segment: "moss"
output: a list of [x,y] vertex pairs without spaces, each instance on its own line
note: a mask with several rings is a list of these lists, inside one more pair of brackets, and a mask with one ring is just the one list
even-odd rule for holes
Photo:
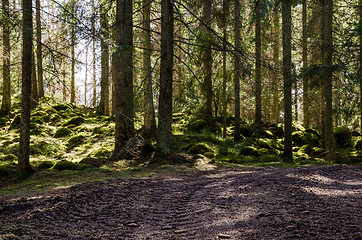
[[271,131],[267,130],[260,130],[256,131],[254,134],[253,133],[254,137],[259,138],[267,138],[272,139],[270,138],[275,138],[275,137]]
[[85,139],[85,137],[81,135],[76,135],[78,136],[74,136],[69,139],[67,143],[67,146],[71,148],[78,146],[84,143]]
[[248,156],[259,156],[260,154],[260,152],[255,147],[251,146],[245,146],[240,150],[239,154],[241,155]]
[[259,159],[260,162],[282,162],[283,160],[280,156],[274,155],[262,155]]
[[99,158],[109,158],[113,152],[113,148],[112,150],[108,148],[100,148],[96,150],[91,154],[92,157]]
[[310,145],[306,144],[307,145],[304,145],[301,147],[300,148],[298,151],[298,152],[303,153],[310,155],[311,155],[312,151],[312,147]]
[[50,117],[50,121],[53,123],[56,123],[60,121],[62,118],[59,114],[54,114]]
[[53,167],[54,166],[54,162],[47,160],[45,161],[43,161],[39,163],[36,167],[38,169],[49,169]]
[[62,125],[63,127],[72,125],[77,126],[78,126],[85,122],[85,121],[84,117],[78,116],[74,116],[76,117],[73,117],[67,121]]
[[187,152],[187,153],[194,154],[203,154],[207,152],[214,152],[213,148],[211,148],[208,144],[204,143],[198,143],[190,147],[188,151]]
[[88,164],[84,164],[81,163],[77,164],[76,169],[76,170],[83,171],[87,169],[94,168],[94,166]]
[[252,127],[249,125],[245,124],[241,124],[240,127],[240,133],[245,137],[251,137],[253,136],[253,132],[254,132]]
[[[38,117],[42,118],[42,121],[44,122],[48,122],[50,119],[50,114],[42,110],[37,110],[39,111],[34,111],[36,112],[32,113],[32,117]],[[42,123],[38,123],[41,124],[42,124]]]
[[317,130],[310,128],[308,128],[304,131],[310,133],[311,133],[318,137],[319,139],[321,137],[319,132]]
[[73,162],[65,160],[63,160],[58,162],[52,167],[55,169],[60,171],[65,170],[75,170],[77,168],[77,164]]
[[30,123],[44,124],[44,121],[42,117],[38,116],[33,116],[34,117],[31,117],[30,121],[32,122]]
[[352,142],[352,136],[351,132],[348,127],[342,126],[340,127],[335,127],[334,130],[334,136],[338,147],[342,148],[345,147],[351,146]]
[[20,127],[21,115],[22,114],[17,114],[13,119],[10,125],[11,130],[12,129]]
[[104,159],[96,158],[91,158],[90,157],[82,159],[79,163],[81,164],[85,164],[90,165],[96,167],[100,167],[104,165],[105,164],[105,160]]
[[206,121],[202,119],[197,119],[192,121],[191,121],[188,126],[188,129],[194,132],[200,132],[205,129],[206,129],[207,125]]
[[260,139],[258,142],[259,147],[262,148],[271,149],[272,148],[268,141],[264,140],[265,139]]
[[214,152],[205,152],[203,155],[206,157],[211,159],[214,158],[215,155]]
[[45,111],[45,112],[49,114],[50,115],[59,113],[58,112],[58,111],[52,107],[48,107],[50,108],[46,108]]
[[59,104],[52,107],[57,111],[62,111],[71,110],[75,107],[71,104]]
[[357,140],[354,146],[357,150],[362,150],[362,140],[360,139],[358,140]]
[[0,127],[2,127],[6,126],[6,125],[8,121],[8,119],[4,117],[0,117]]
[[53,137],[56,138],[60,138],[68,136],[73,132],[71,130],[65,127],[61,127],[57,129]]
[[16,166],[13,164],[8,164],[6,165],[0,165],[0,178],[2,177],[6,177],[15,175],[16,171]]
[[95,127],[93,130],[93,134],[102,134],[106,132],[106,129],[103,127]]
[[16,156],[13,154],[9,154],[5,155],[2,159],[4,161],[6,161],[13,162],[18,160],[17,156]]
[[292,134],[292,139],[295,145],[298,146],[302,146],[308,144],[312,146],[319,146],[320,142],[319,143],[319,138],[314,134],[310,132],[301,131],[297,131]]

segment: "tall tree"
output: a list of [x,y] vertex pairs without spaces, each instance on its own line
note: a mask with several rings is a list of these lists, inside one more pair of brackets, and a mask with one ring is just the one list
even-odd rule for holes
[[359,0],[359,8],[358,6],[359,14],[359,74],[358,74],[360,85],[360,121],[361,127],[360,125],[360,129],[362,133],[362,0]]
[[206,99],[205,114],[205,120],[209,121],[212,117],[212,99],[213,95],[212,82],[212,64],[213,58],[212,60],[211,37],[211,33],[208,28],[211,27],[212,19],[212,0],[204,0],[203,15],[202,20],[205,25],[204,28],[204,35],[203,33],[204,41],[203,63],[204,65],[204,82],[203,82]]
[[119,65],[113,69],[115,78],[115,109],[116,113],[115,120],[116,125],[115,128],[115,148],[113,156],[116,157],[118,153],[129,139],[134,136],[134,130],[133,87],[133,35],[132,0],[117,0],[117,2],[115,32],[116,47],[114,55],[114,62]]
[[30,144],[30,117],[31,103],[30,99],[31,91],[31,82],[32,60],[32,40],[33,36],[32,15],[32,0],[23,0],[23,40],[22,63],[22,81],[21,114],[20,137],[19,151],[18,166],[19,170],[27,172],[31,172],[31,167],[29,162]]
[[273,56],[274,67],[273,76],[273,107],[274,105],[273,113],[274,123],[277,124],[279,123],[279,81],[280,71],[279,60],[280,38],[280,14],[279,12],[276,8],[273,15],[273,20],[274,24],[273,28],[274,32]]
[[234,66],[234,91],[235,99],[234,112],[235,116],[234,121],[234,141],[238,141],[241,139],[240,130],[240,66],[240,32],[240,0],[234,0],[235,14],[235,26],[234,24],[235,32],[235,48],[237,52],[235,53]]
[[228,0],[223,0],[223,14],[222,18],[223,38],[223,50],[222,54],[223,64],[223,77],[222,90],[223,100],[222,98],[223,104],[223,114],[222,112],[223,120],[223,137],[225,138],[227,134],[227,94],[226,90],[227,82],[227,59],[226,55],[227,37],[227,22],[226,20],[228,12]]
[[87,106],[87,86],[88,70],[88,46],[86,47],[85,60],[85,72],[84,87],[84,106]]
[[70,97],[71,97],[70,101],[71,103],[75,103],[75,0],[72,0],[71,5],[71,47],[71,90]]
[[282,0],[282,21],[283,43],[283,68],[284,90],[284,129],[285,127],[284,136],[284,155],[288,160],[292,160],[293,155],[292,148],[292,107],[291,90],[292,86],[291,67],[291,0]]
[[31,78],[32,82],[31,91],[31,99],[32,107],[34,107],[38,105],[39,98],[38,91],[38,87],[37,74],[35,60],[35,54],[33,50],[32,55],[32,61]]
[[95,27],[95,14],[96,16],[95,4],[94,0],[92,0],[92,24],[91,29],[92,27],[92,31],[93,55],[93,99],[92,97],[93,108],[96,108],[97,101],[96,80],[96,48],[95,43],[96,45]]
[[154,105],[153,101],[152,78],[151,55],[152,51],[151,40],[151,30],[150,26],[151,16],[151,10],[152,0],[142,0],[143,8],[143,29],[142,33],[143,43],[143,59],[142,57],[143,65],[143,70],[142,78],[144,81],[144,135],[146,139],[151,139],[149,138],[155,137],[156,131],[156,125]]
[[160,152],[164,154],[169,154],[171,151],[171,139],[172,111],[172,93],[173,71],[173,35],[174,27],[173,4],[173,0],[161,0],[161,62],[160,85],[159,102],[158,125],[157,145]]
[[323,87],[324,123],[325,132],[325,136],[326,158],[329,160],[335,160],[336,156],[335,151],[335,141],[333,133],[332,91],[332,84],[333,64],[332,60],[333,54],[333,42],[332,38],[333,24],[333,0],[322,0],[321,3],[324,13],[324,19],[322,19],[324,26],[322,30],[323,31],[321,48],[323,63],[322,67],[323,71],[322,77]]
[[44,90],[43,75],[42,56],[42,42],[41,17],[40,13],[41,5],[40,0],[36,0],[36,30],[37,54],[37,70],[38,90],[38,94],[39,98],[45,97],[44,96]]
[[256,59],[255,80],[255,124],[260,126],[261,124],[261,108],[262,110],[261,101],[261,90],[262,92],[261,85],[261,0],[257,0],[256,3],[255,12],[256,10],[255,17],[255,49]]
[[[2,28],[3,45],[2,43],[3,50],[3,57],[3,95],[1,108],[0,113],[4,115],[8,115],[10,113],[11,109],[11,96],[10,89],[11,91],[10,70],[10,22],[6,21],[3,21]],[[2,10],[3,18],[8,20],[10,19],[9,8],[9,0],[2,0]]]
[[102,33],[101,44],[101,96],[98,111],[100,114],[107,115],[109,114],[109,49],[107,41],[109,37],[108,30],[108,21],[107,10],[104,2],[100,8],[100,21]]
[[307,2],[306,0],[302,0],[302,57],[304,73],[303,74],[303,124],[305,128],[309,128],[309,80],[307,75],[305,71],[308,66],[308,62],[307,53],[308,48],[307,43],[308,45],[307,38]]

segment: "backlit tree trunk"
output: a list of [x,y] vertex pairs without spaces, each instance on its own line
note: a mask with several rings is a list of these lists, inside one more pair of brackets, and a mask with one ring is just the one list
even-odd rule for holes
[[35,58],[35,54],[36,53],[32,52],[32,63],[31,78],[32,82],[31,91],[31,103],[32,107],[36,107],[34,106],[38,105],[38,90],[37,86],[38,86],[37,80],[37,76],[36,73],[37,73],[36,69]]
[[256,5],[256,9],[255,30],[255,47],[256,59],[255,80],[255,124],[259,126],[261,125],[261,72],[261,17],[260,0],[257,0]]
[[71,27],[71,88],[70,101],[71,103],[75,103],[75,16],[74,18],[75,10],[75,0],[72,0],[72,5],[71,12],[72,16]]
[[96,40],[95,35],[95,10],[95,5],[94,0],[92,0],[92,38],[93,49],[92,47],[93,53],[93,91],[93,99],[92,97],[93,108],[96,108],[97,101],[96,82],[96,53],[95,48],[96,48],[95,44]]
[[[235,113],[234,120],[234,141],[240,141],[241,138],[240,133],[240,66],[241,68],[240,59],[240,53],[236,51],[235,55],[234,64],[234,92],[235,98],[234,115]],[[240,0],[234,0],[235,10],[235,26],[234,24],[235,32],[235,47],[237,51],[240,51]]]
[[[307,2],[308,1],[304,0],[302,2],[302,52],[303,68],[305,71],[308,66],[307,49],[308,51],[307,42]],[[304,71],[303,78],[303,124],[305,128],[309,128],[309,81],[308,76],[307,76]]]
[[40,9],[41,7],[40,0],[36,0],[36,31],[37,51],[37,70],[38,88],[39,98],[45,97],[44,96],[44,89],[43,76],[42,57],[42,46],[41,27]]
[[273,113],[274,123],[277,124],[279,123],[279,86],[280,68],[279,64],[280,64],[279,58],[280,40],[280,22],[279,11],[275,9],[274,16],[274,28],[273,26],[274,34],[273,56],[274,65],[273,76]]
[[[358,78],[360,85],[360,115],[361,113],[360,119],[361,117],[360,122],[361,126],[360,127],[362,133],[362,31],[360,31],[359,34],[359,71]],[[362,0],[359,0],[359,8],[358,6],[359,14],[359,26],[362,26]]]

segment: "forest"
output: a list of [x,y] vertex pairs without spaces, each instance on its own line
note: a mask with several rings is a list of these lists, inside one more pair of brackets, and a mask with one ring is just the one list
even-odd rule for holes
[[[142,0],[138,1],[126,0],[1,0],[0,25],[0,104],[0,239],[211,239],[357,239],[361,236],[362,152],[362,0]],[[119,212],[120,218],[115,219],[114,212]]]

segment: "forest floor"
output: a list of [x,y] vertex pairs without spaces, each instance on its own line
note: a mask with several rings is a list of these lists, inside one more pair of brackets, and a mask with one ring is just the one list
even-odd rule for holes
[[251,167],[218,168],[203,171],[192,169],[166,174],[158,174],[140,177],[114,178],[96,182],[79,184],[65,189],[18,195],[4,194],[0,198],[0,239],[362,239],[362,165],[334,165],[290,168]]

